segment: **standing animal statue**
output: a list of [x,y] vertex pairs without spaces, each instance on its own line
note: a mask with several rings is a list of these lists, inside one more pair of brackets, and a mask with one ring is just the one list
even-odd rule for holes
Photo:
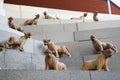
[[101,71],[103,68],[105,71],[109,71],[108,63],[109,59],[112,55],[112,50],[111,49],[107,49],[103,51],[101,51],[101,54],[99,54],[98,58],[94,60],[89,60],[84,62],[82,68],[82,70],[96,70]]
[[51,50],[47,50],[46,53],[47,55],[45,57],[45,69],[48,70],[67,70],[67,66],[65,64],[58,61],[57,60],[55,56],[53,55]]
[[93,14],[93,21],[97,21],[95,22],[99,21],[98,16],[97,18],[98,12],[99,11],[95,11]]

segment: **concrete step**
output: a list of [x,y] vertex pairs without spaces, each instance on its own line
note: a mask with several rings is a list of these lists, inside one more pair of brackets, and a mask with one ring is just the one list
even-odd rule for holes
[[92,71],[90,72],[91,76],[91,80],[102,80],[100,79],[105,80],[119,80],[120,78],[120,73],[119,75],[120,72],[100,72],[94,71],[96,72]]
[[76,80],[80,79],[85,80],[102,80],[100,79],[105,80],[118,80],[120,79],[120,75],[119,72],[106,72],[102,71],[100,72],[94,71],[88,72],[90,71],[55,71],[49,70],[51,71],[37,70],[38,71],[32,70],[0,70],[0,76],[1,80]]
[[16,50],[6,49],[4,51],[0,52],[0,68],[3,69],[21,69],[19,70],[24,69],[30,70],[33,69],[34,70],[39,69],[44,70],[45,68],[45,60],[44,62],[45,55],[37,53],[22,52]]
[[74,40],[73,33],[74,31],[78,31],[76,29],[76,24],[65,24],[57,25],[59,24],[54,24],[52,25],[46,25],[32,26],[24,26],[23,28],[25,32],[31,32],[32,34],[32,38],[39,40],[42,40],[48,38],[46,39],[50,39],[54,41],[55,42],[64,42],[73,41]]
[[90,76],[89,72],[77,71],[55,71],[49,70],[51,71],[37,70],[38,71],[31,70],[27,71],[29,70],[1,70],[0,73],[1,80],[76,80],[80,79],[85,80],[90,80]]
[[81,23],[80,21],[77,25],[78,27],[78,31],[90,30],[101,29],[112,28],[119,27],[120,23],[120,20],[109,20],[105,21],[93,22],[87,22]]
[[[78,23],[83,21],[77,20],[51,20],[43,19],[39,19],[38,24],[39,25],[45,25],[58,24],[63,24],[74,23]],[[28,21],[28,18],[14,18],[14,22],[17,24],[22,26],[27,19]],[[30,19],[31,19],[31,18],[30,17]]]
[[74,33],[75,35],[75,41],[84,40],[89,40],[91,35],[94,35],[98,38],[107,38],[105,39],[110,38],[118,37],[120,32],[120,25],[119,27],[113,28],[99,29],[88,30],[80,31]]

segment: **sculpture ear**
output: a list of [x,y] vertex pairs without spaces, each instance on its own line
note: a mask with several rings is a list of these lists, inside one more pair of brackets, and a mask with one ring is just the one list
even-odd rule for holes
[[49,43],[51,40],[48,40]]

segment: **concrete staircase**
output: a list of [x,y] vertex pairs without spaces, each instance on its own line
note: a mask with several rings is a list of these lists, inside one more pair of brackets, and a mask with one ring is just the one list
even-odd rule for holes
[[[4,49],[4,51],[0,52],[0,68],[1,66],[0,75],[0,80],[76,80],[80,79],[85,80],[119,80],[120,78],[120,74],[119,76],[120,70],[120,57],[119,59],[120,53],[119,55],[120,50],[120,46],[119,42],[120,40],[119,36],[120,30],[120,25],[119,20],[115,21],[111,21],[91,22],[87,22],[71,23],[59,24],[55,24],[53,20],[53,24],[46,24],[44,25],[40,24],[36,26],[23,26],[25,32],[31,32],[32,34],[32,38],[28,39],[25,45],[24,46],[25,52],[21,52],[17,49]],[[99,55],[93,55],[92,51],[93,49],[91,42],[89,38],[91,34],[96,36],[102,41],[107,41],[112,43],[116,45],[118,49],[118,54],[113,54],[113,55],[109,62],[110,72],[100,71],[101,72],[95,71],[82,71],[81,68],[84,61],[92,59],[94,59]],[[43,52],[46,48],[43,44],[42,40],[48,38],[46,39],[50,39],[59,45],[63,44],[67,46],[72,56],[73,57],[69,58],[66,56],[62,58],[58,59],[67,65],[68,69],[67,71],[63,71],[47,70],[49,71],[44,70],[45,66],[44,60],[44,56]],[[0,35],[1,37],[0,42],[5,42],[10,36],[14,36],[18,37],[24,34],[22,33],[8,28],[7,24],[4,30],[4,28],[0,28]],[[19,19],[18,24],[20,23],[20,26],[23,20]],[[3,26],[3,24],[0,25],[1,26]]]
[[[57,43],[62,42],[74,42],[75,40],[75,35],[76,37],[75,33],[72,32],[76,32],[81,31],[88,30],[103,29],[108,28],[112,28],[119,27],[120,23],[119,24],[120,20],[107,21],[91,22],[74,22],[74,20],[70,21],[72,20],[67,20],[65,23],[64,20],[40,20],[39,23],[41,24],[30,26],[26,26],[22,25],[24,22],[25,21],[22,19],[14,19],[16,20],[16,24],[17,22],[20,26],[21,24],[23,28],[25,32],[31,31],[30,32],[32,33],[32,37],[33,39],[42,40],[46,38],[50,39]],[[55,22],[57,21],[63,21],[64,23],[65,24],[57,23]],[[51,21],[50,24],[47,22],[45,21]],[[21,21],[23,20],[23,22],[20,23],[20,21]],[[45,23],[43,26],[42,23]],[[42,21],[44,22],[41,22]]]

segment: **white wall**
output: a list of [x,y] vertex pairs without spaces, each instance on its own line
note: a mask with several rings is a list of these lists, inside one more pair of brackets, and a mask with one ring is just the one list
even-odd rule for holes
[[0,15],[1,15],[5,16],[5,12],[3,8],[3,4],[4,0],[0,0]]
[[20,13],[19,6],[17,5],[5,4],[4,3],[4,8],[6,12],[6,16],[9,17],[7,16],[11,16],[15,17],[20,18]]
[[4,8],[3,7],[3,0],[0,0],[0,9]]
[[[43,17],[43,12],[46,11],[48,12],[48,14],[54,17],[57,15],[59,17],[63,19],[70,19],[72,17],[78,17],[82,15],[83,15],[84,12],[71,11],[67,10],[54,9],[48,8],[37,7],[27,6],[20,5],[8,4],[4,4],[4,8],[6,11],[6,15],[7,17],[11,16],[15,18],[33,18],[35,14],[40,14],[41,17],[39,17],[43,19],[44,15]],[[109,20],[120,20],[120,15],[115,15],[101,14],[99,12],[98,16],[100,21]],[[86,21],[92,21],[92,19],[93,13],[88,13],[88,16],[86,17]]]

